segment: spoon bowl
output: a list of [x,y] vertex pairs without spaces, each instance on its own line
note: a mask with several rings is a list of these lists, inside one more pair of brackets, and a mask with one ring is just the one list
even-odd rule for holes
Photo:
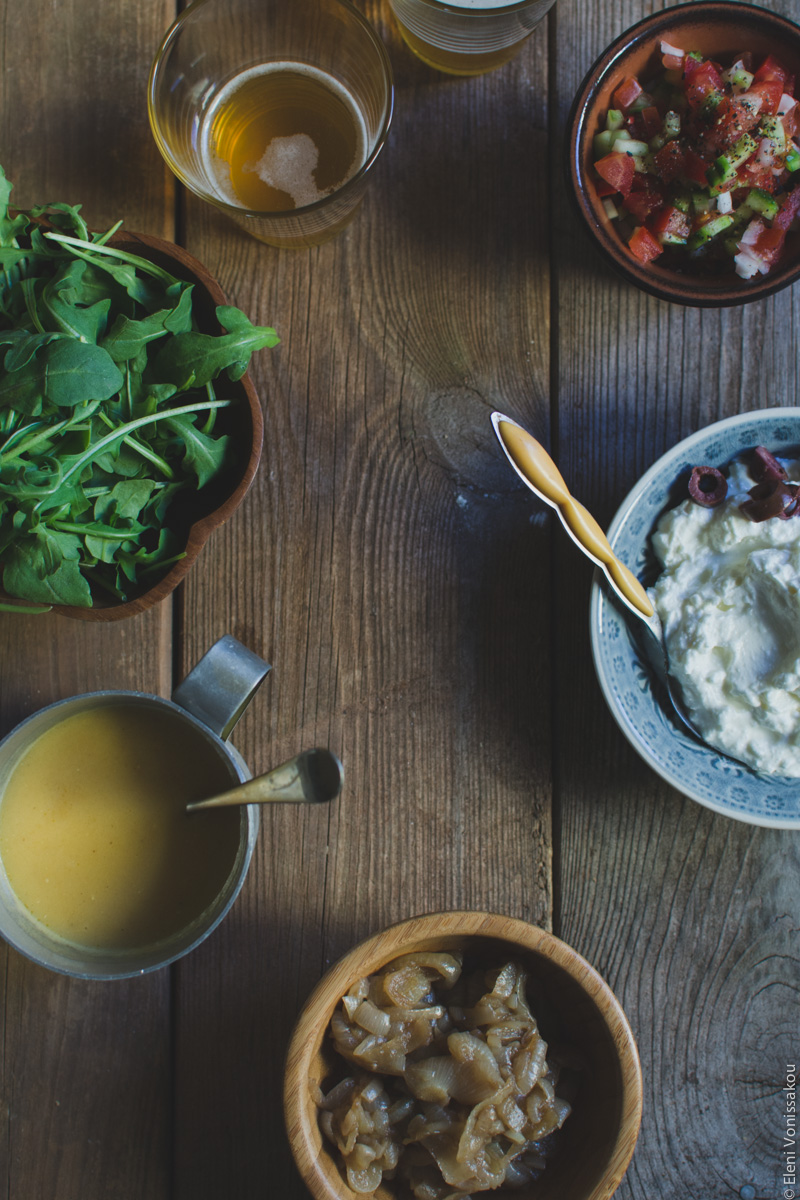
[[316,804],[330,802],[340,794],[345,772],[337,756],[327,749],[317,748],[302,752],[292,759],[264,774],[217,795],[187,804],[186,812],[237,805],[272,803],[307,803]]

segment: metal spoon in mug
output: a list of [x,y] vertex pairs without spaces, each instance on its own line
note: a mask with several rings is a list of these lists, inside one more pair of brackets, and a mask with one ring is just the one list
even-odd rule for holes
[[540,499],[556,510],[568,534],[583,553],[602,569],[611,587],[628,610],[638,617],[649,634],[648,647],[654,652],[648,655],[666,689],[676,714],[694,738],[707,745],[687,714],[669,672],[669,660],[660,619],[642,584],[614,553],[602,529],[586,508],[571,495],[557,467],[544,447],[518,423],[498,412],[493,412],[491,419],[496,435],[511,465],[522,480]]
[[294,758],[264,774],[243,783],[227,791],[203,800],[187,804],[186,811],[191,812],[210,808],[255,803],[324,803],[334,800],[340,793],[344,776],[343,766],[337,756],[327,749],[316,748],[302,752]]

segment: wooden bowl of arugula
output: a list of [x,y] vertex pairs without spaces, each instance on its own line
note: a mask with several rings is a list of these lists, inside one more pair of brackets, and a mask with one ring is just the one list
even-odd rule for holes
[[222,290],[203,266],[182,248],[150,235],[112,231],[104,235],[90,234],[75,207],[59,204],[18,214],[8,207],[9,186],[0,172],[0,608],[53,612],[84,620],[115,620],[139,614],[167,597],[185,577],[212,532],[237,509],[257,472],[263,440],[263,411],[247,371],[252,352],[278,343],[274,330],[253,325],[244,313],[228,305]]

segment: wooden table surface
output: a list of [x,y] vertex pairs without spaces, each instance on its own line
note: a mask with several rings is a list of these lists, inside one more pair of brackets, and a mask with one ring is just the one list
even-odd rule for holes
[[[144,96],[149,63],[175,12],[168,0],[2,4],[0,157],[20,206],[53,200],[80,202],[90,226],[113,223],[180,241],[218,277],[232,302],[281,334],[280,348],[259,353],[251,366],[267,423],[262,467],[242,508],[215,534],[179,592],[149,613],[114,625],[0,614],[0,735],[43,705],[81,691],[124,687],[167,695],[216,638],[229,632],[275,665],[233,738],[255,773],[312,744],[329,744],[345,760],[347,788],[332,809],[265,812],[255,861],[234,911],[202,947],[172,968],[121,984],[81,982],[46,972],[2,944],[3,1056],[0,1195],[17,1200],[294,1200],[305,1195],[285,1142],[280,1101],[284,1049],[299,1008],[324,969],[361,937],[404,916],[456,907],[496,909],[551,929],[590,960],[616,990],[638,1038],[645,1081],[645,1114],[637,1151],[618,1195],[625,1200],[790,1198],[781,1179],[785,1070],[800,1057],[799,837],[720,818],[660,782],[623,739],[604,704],[591,663],[587,614],[592,570],[508,468],[491,436],[489,413],[501,407],[550,446],[573,489],[605,525],[633,482],[664,450],[706,423],[745,410],[800,403],[800,286],[738,310],[696,311],[654,301],[613,277],[580,230],[561,183],[563,131],[570,102],[587,67],[615,35],[662,4],[647,0],[561,0],[511,64],[481,79],[448,79],[414,60],[399,39],[385,0],[362,3],[388,45],[396,76],[396,113],[389,140],[358,220],[336,241],[309,251],[280,251],[253,241],[209,207],[177,190],[150,137]],[[770,7],[800,21],[800,0],[771,0]]]

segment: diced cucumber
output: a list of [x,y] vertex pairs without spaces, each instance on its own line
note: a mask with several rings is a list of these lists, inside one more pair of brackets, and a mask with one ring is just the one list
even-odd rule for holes
[[701,117],[706,120],[710,119],[716,112],[725,96],[724,92],[720,91],[715,91],[708,94],[703,101],[699,111]]
[[730,228],[729,233],[738,235],[739,233],[749,222],[756,213],[745,200],[733,211],[733,223]]
[[618,146],[623,152],[638,158],[643,157],[649,152],[649,148],[648,144],[642,141],[632,139],[625,142],[624,145]]
[[624,115],[621,110],[609,109],[606,118],[606,130],[614,132],[623,128],[624,124]]
[[776,151],[779,155],[784,153],[786,146],[786,137],[783,124],[781,120],[774,116],[769,116],[762,119],[759,125],[759,131],[763,137],[766,137],[773,141]]
[[724,190],[735,180],[738,167],[743,163],[755,152],[757,145],[756,139],[748,133],[744,133],[734,144],[727,153],[718,157],[713,165],[707,169],[706,175],[713,192],[717,193]]
[[619,212],[613,201],[610,197],[603,197],[603,207],[608,217],[612,220],[617,220],[619,216]]
[[596,161],[610,153],[611,149],[613,135],[611,131],[605,130],[595,135],[593,139],[593,152]]
[[674,206],[684,213],[689,213],[692,201],[691,194],[687,191],[676,191],[672,198],[672,202]]
[[669,110],[665,115],[663,121],[663,128],[662,130],[665,140],[669,140],[678,136],[681,130],[681,118],[679,113],[673,110]]
[[691,206],[694,213],[698,215],[709,212],[712,206],[712,199],[706,191],[698,189],[692,192],[691,199]]
[[693,250],[704,246],[712,239],[729,228],[733,223],[733,215],[725,214],[713,218],[692,234],[688,241],[688,249]]
[[729,69],[722,71],[722,79],[729,83],[732,89],[735,93],[739,93],[747,91],[753,83],[754,75],[745,68],[742,60],[738,60]]
[[749,191],[745,202],[752,211],[761,214],[766,220],[772,220],[777,215],[779,208],[778,203],[773,196],[761,189],[754,188]]
[[637,96],[629,107],[629,111],[634,113],[644,111],[642,110],[653,105],[653,97],[648,93],[643,91],[639,96]]
[[792,173],[800,169],[800,151],[792,143],[792,145],[785,158],[785,165],[788,172]]

